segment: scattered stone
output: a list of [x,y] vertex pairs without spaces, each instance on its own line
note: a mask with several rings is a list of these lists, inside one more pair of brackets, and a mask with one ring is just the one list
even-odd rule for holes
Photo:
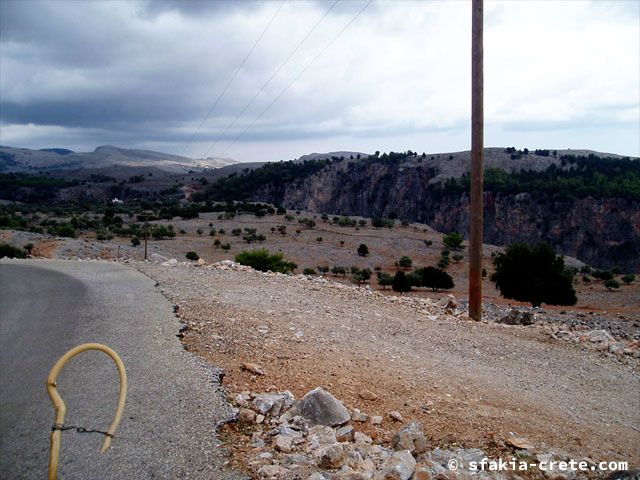
[[240,409],[238,413],[238,421],[241,423],[250,423],[254,421],[255,417],[255,412],[252,410],[245,408],[240,408]]
[[266,372],[259,366],[253,363],[244,363],[241,365],[241,369],[257,375],[266,375]]
[[199,258],[196,263],[197,266],[202,266],[206,265],[206,263],[204,259],[200,258]]
[[416,462],[412,454],[407,450],[395,452],[388,461],[386,467],[383,469],[382,476],[378,478],[386,480],[409,480],[412,476],[415,470]]
[[176,259],[169,259],[171,260],[163,261],[161,265],[170,267],[174,267],[177,266],[178,263]]
[[352,421],[359,422],[366,422],[368,419],[368,415],[361,413],[359,409],[354,409],[351,415],[351,417]]
[[346,425],[336,430],[335,434],[338,442],[350,442],[353,438],[354,432],[354,428],[350,425]]
[[537,317],[534,312],[520,310],[516,309],[512,309],[508,315],[504,316],[497,321],[497,323],[505,324],[510,325],[521,325],[526,326],[533,325],[537,321]]
[[392,411],[388,413],[390,417],[391,418],[396,421],[401,422],[403,421],[403,418],[400,412],[396,411]]
[[414,480],[431,480],[434,478],[433,477],[428,469],[424,468],[419,468],[415,470],[415,471],[412,478]]
[[359,393],[360,397],[365,400],[372,401],[376,400],[378,397],[376,394],[368,390],[364,390]]
[[256,425],[257,424],[262,424],[264,422],[265,418],[265,416],[261,414],[258,414],[255,418]]
[[610,333],[603,329],[598,330],[594,330],[584,333],[584,334],[588,340],[594,343],[610,342],[615,340],[613,336]]
[[321,449],[318,455],[318,467],[325,469],[338,469],[344,465],[346,458],[346,454],[342,445],[335,443],[337,444],[330,445]]
[[317,425],[336,426],[344,424],[350,420],[350,415],[348,411],[341,402],[336,399],[332,394],[319,387],[318,387],[303,396],[300,400],[296,401],[291,409],[288,413],[291,416],[300,415],[307,419],[311,425]]
[[289,470],[280,466],[274,465],[267,465],[259,468],[258,474],[261,478],[268,479],[278,479],[291,472]]
[[307,441],[310,449],[316,449],[324,446],[333,444],[337,442],[336,434],[334,430],[327,426],[319,425],[310,428],[308,432]]
[[458,306],[458,303],[453,295],[448,295],[441,298],[438,304],[445,312],[449,314],[453,313]]
[[254,409],[263,415],[267,415],[268,414],[275,417],[280,415],[293,404],[294,396],[288,391],[280,393],[265,393],[257,395],[253,400],[252,405]]
[[354,442],[357,443],[364,443],[371,444],[373,441],[371,437],[367,435],[360,432],[355,432],[354,435]]
[[412,453],[417,455],[426,452],[427,448],[427,441],[423,431],[422,425],[418,421],[414,421],[402,427],[398,433],[393,438],[391,444],[395,450],[408,450]]
[[293,437],[286,435],[282,434],[278,434],[274,440],[274,445],[277,450],[281,452],[287,454],[292,452],[293,446]]
[[169,259],[166,257],[156,253],[152,253],[152,254],[148,256],[148,260],[157,263],[163,263],[168,261]]
[[526,439],[521,437],[511,437],[505,441],[505,445],[521,450],[533,450],[534,446]]
[[371,423],[374,425],[381,425],[383,421],[383,417],[381,416],[372,416],[371,419]]

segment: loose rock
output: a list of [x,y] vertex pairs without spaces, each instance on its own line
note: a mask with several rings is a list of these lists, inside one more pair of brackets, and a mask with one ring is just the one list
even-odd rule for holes
[[318,387],[303,396],[300,400],[295,402],[288,414],[291,416],[300,415],[307,419],[311,425],[317,425],[336,426],[344,424],[350,420],[350,415],[348,411],[341,402],[336,399],[332,394],[319,387]]
[[427,449],[427,441],[423,431],[422,425],[418,421],[414,421],[402,427],[402,429],[392,438],[392,447],[396,450],[408,450],[414,454],[419,454],[424,453]]

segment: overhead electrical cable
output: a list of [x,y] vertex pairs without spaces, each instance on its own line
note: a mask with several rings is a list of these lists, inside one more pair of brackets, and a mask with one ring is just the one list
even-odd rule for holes
[[374,0],[369,0],[361,10],[356,13],[356,14],[334,37],[294,78],[274,99],[227,147],[223,151],[220,156],[223,156],[247,131],[272,107],[289,89],[312,65],[349,27],[368,7]]
[[183,155],[198,135],[200,131],[215,109],[218,105],[230,86],[244,66],[248,59],[251,55],[285,4],[286,0],[282,0],[282,1],[257,39],[238,67],[230,78],[225,86],[192,136],[183,149],[182,153]]
[[244,113],[255,101],[281,70],[289,61],[328,15],[340,0],[335,0],[318,21],[313,26],[302,39],[293,50],[278,67],[269,78],[261,87],[252,98],[241,110],[234,119],[217,138],[215,141],[204,154],[202,158],[206,158],[210,152],[236,123]]

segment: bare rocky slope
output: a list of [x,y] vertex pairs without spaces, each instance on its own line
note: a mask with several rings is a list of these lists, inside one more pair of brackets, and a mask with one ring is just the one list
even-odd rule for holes
[[[316,172],[283,185],[265,183],[251,193],[251,199],[281,204],[287,208],[335,214],[369,217],[393,217],[426,223],[438,231],[468,231],[468,195],[466,191],[448,192],[441,188],[449,178],[459,178],[469,172],[469,151],[377,161],[346,159],[333,162]],[[617,266],[636,272],[640,267],[640,200],[622,196],[576,196],[569,192],[534,191],[515,193],[495,192],[485,186],[484,209],[484,238],[487,243],[503,245],[519,241],[530,242],[544,239],[564,254],[574,256],[595,267],[606,268]],[[545,155],[530,154],[515,157],[505,149],[492,148],[485,151],[485,168],[499,169],[511,175],[525,171],[544,172],[551,168],[567,171],[574,167],[561,159],[562,155],[588,155],[593,152],[567,150]],[[618,157],[610,154],[597,154],[606,159]]]

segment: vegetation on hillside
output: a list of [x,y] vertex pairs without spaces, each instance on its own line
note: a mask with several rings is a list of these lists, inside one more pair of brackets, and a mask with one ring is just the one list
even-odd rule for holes
[[[495,168],[486,168],[484,175],[484,190],[495,193],[510,194],[529,193],[535,196],[550,194],[580,198],[591,197],[598,199],[612,197],[640,200],[640,161],[622,158],[601,157],[591,154],[587,156],[563,155],[560,158],[565,167],[549,166],[543,173],[529,170],[511,173]],[[466,174],[459,178],[451,178],[440,186],[440,194],[448,196],[469,192],[470,176]]]
[[521,301],[529,302],[534,306],[539,306],[543,303],[555,305],[574,305],[577,301],[575,290],[572,285],[573,281],[573,273],[565,268],[563,257],[556,255],[549,245],[545,243],[540,243],[533,247],[523,243],[515,243],[506,248],[505,252],[497,255],[494,260],[495,271],[491,278],[504,297]]

